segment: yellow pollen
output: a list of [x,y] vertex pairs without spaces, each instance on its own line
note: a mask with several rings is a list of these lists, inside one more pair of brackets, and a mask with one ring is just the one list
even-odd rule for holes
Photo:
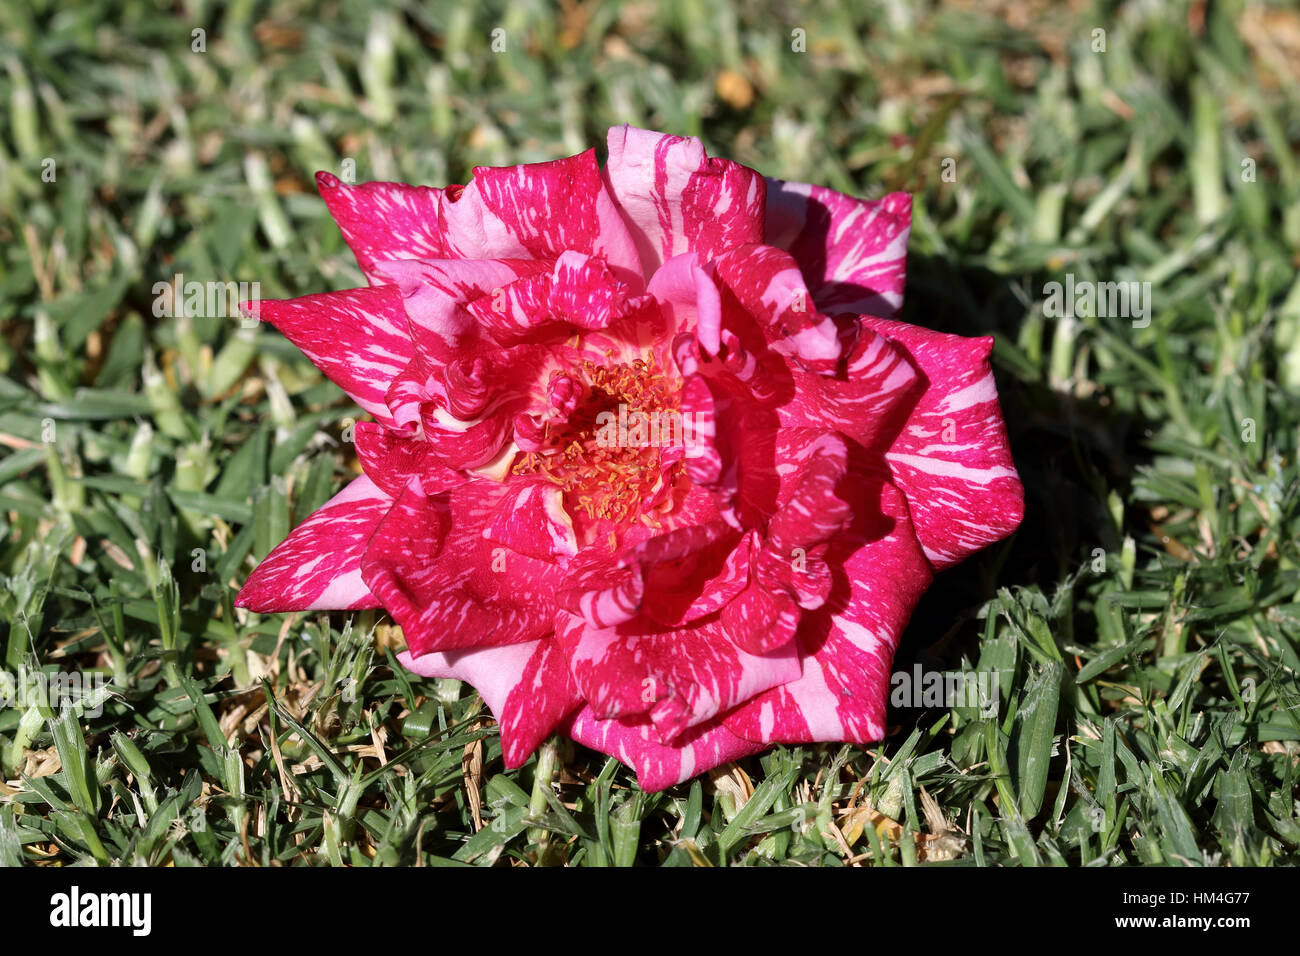
[[[622,405],[629,415],[636,412],[650,414],[680,411],[680,401],[672,383],[652,358],[602,366],[585,359],[569,372],[571,377],[585,379],[585,395],[565,421],[547,421],[543,432],[547,446],[538,452],[520,453],[512,468],[513,474],[539,476],[561,487],[569,510],[621,524],[636,519],[656,492],[673,483],[684,467],[679,461],[664,472],[661,447],[625,445],[609,446],[600,444],[598,417],[604,411],[617,416]],[[556,370],[551,380],[565,373]]]

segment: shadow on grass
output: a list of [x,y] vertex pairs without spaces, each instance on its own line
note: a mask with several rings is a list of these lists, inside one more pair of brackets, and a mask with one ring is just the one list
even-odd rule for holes
[[[963,653],[976,660],[981,626],[974,619],[982,604],[1004,587],[1037,586],[1049,598],[1087,566],[1096,547],[1116,556],[1122,543],[1108,512],[1107,498],[1112,490],[1127,503],[1135,470],[1151,458],[1140,442],[1151,421],[1096,399],[1083,400],[1011,373],[994,352],[994,370],[1013,455],[1026,492],[1025,518],[1015,535],[938,574],[916,609],[895,657],[894,671],[910,671],[918,662],[924,670],[960,670]],[[1015,289],[1016,278],[932,257],[914,256],[910,258],[903,320],[942,331],[969,336],[996,334],[1015,341],[1027,308]],[[890,708],[889,723],[907,733],[914,725],[929,726],[947,710],[943,708]],[[1095,634],[1093,617],[1079,612],[1073,639],[1087,643]]]

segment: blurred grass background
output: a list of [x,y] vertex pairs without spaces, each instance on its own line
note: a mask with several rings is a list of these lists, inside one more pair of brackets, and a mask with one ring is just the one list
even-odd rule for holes
[[[1297,430],[1300,425],[1300,14],[1290,3],[892,3],[532,2],[467,4],[36,2],[0,7],[0,594],[5,706],[0,709],[0,864],[358,864],[1259,864],[1296,861],[1300,740]],[[473,167],[546,160],[603,144],[606,127],[623,122],[703,138],[711,151],[775,175],[870,197],[899,188],[916,194],[905,319],[951,332],[995,335],[998,380],[1030,511],[1018,535],[939,578],[908,630],[897,668],[998,673],[998,714],[942,707],[898,710],[880,747],[785,747],[651,797],[615,762],[562,741],[552,787],[537,784],[537,762],[503,773],[495,728],[469,687],[411,678],[393,661],[394,636],[379,615],[236,616],[230,600],[249,568],[356,470],[344,432],[358,413],[277,334],[213,314],[155,317],[158,282],[258,282],[265,298],[364,284],[312,184],[315,170],[436,185],[466,181]],[[1152,319],[1045,315],[1043,285],[1064,278],[1152,283]],[[52,672],[100,674],[114,683],[78,713],[54,714],[39,697]]]

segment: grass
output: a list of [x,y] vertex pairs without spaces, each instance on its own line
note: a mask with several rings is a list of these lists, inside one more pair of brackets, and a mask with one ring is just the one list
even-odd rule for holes
[[[424,5],[89,2],[69,11],[39,0],[0,11],[0,322],[0,620],[8,705],[0,720],[0,864],[299,864],[984,865],[1292,864],[1297,861],[1300,742],[1300,471],[1300,167],[1300,17],[1285,4],[926,5],[647,3]],[[230,601],[252,565],[356,470],[343,432],[357,412],[273,330],[241,331],[237,319],[155,317],[156,282],[258,281],[266,298],[363,284],[310,180],[315,169],[426,183],[464,182],[472,167],[551,159],[602,142],[606,126],[626,122],[703,137],[711,150],[775,175],[871,196],[897,187],[917,194],[905,318],[952,332],[996,335],[996,372],[1029,507],[1020,533],[938,579],[909,627],[896,667],[994,674],[996,714],[961,707],[900,709],[879,747],[786,746],[658,795],[640,793],[626,768],[564,740],[505,773],[495,726],[470,687],[416,679],[395,664],[393,633],[376,613],[243,616]],[[1044,285],[1075,280],[1150,282],[1149,324],[1126,317],[1049,315]],[[40,698],[57,673],[101,674],[106,682],[80,713],[54,714]]]

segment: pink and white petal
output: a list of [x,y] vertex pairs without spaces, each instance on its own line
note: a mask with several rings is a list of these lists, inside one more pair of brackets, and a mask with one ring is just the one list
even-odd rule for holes
[[525,258],[552,260],[568,249],[605,259],[622,279],[640,285],[640,270],[634,240],[606,191],[593,149],[580,154],[549,162],[502,167],[477,167],[473,179],[454,202],[443,202],[442,212],[448,247],[455,258]]
[[736,245],[763,241],[765,188],[764,179],[751,169],[727,160],[707,157],[699,139],[673,136],[627,126],[611,127],[608,134],[608,162],[604,172],[609,190],[630,231],[639,252],[644,275],[650,276],[667,260],[686,252],[697,252],[701,259],[709,259]]
[[891,193],[879,200],[861,200],[823,187],[768,179],[767,186],[765,242],[790,252],[798,262],[818,310],[824,313],[847,312],[896,317],[901,307],[906,274],[906,253],[911,220],[911,197],[904,193]]
[[[733,300],[740,310],[753,318],[774,350],[797,360],[800,365],[809,370],[833,372],[837,367],[843,348],[839,329],[834,320],[818,312],[798,264],[789,253],[770,245],[752,244],[730,249],[709,263],[709,271],[724,292],[724,303],[729,306]],[[744,336],[744,324],[733,319],[731,324],[737,334]],[[724,307],[724,316],[731,319],[733,310]]]
[[565,510],[562,491],[557,485],[547,482],[519,483],[508,488],[484,534],[487,538],[520,554],[546,561],[564,560],[577,554],[578,548],[572,521]]
[[298,347],[329,379],[337,384],[360,406],[384,424],[394,424],[385,397],[391,382],[405,370],[415,353],[401,296],[396,286],[389,285],[310,295],[286,300],[264,300],[243,306],[246,314],[268,321]]
[[551,631],[555,608],[555,592],[562,575],[556,567],[495,546],[482,533],[504,491],[494,482],[476,480],[434,497],[425,496],[414,482],[403,492],[371,538],[361,564],[364,582],[403,628],[410,649],[418,656],[435,651],[524,642],[539,638]]
[[348,186],[330,173],[320,171],[316,176],[319,191],[363,271],[373,286],[388,281],[373,270],[375,263],[384,260],[411,258],[442,259],[449,255],[439,210],[445,201],[445,189],[386,182],[373,182]]
[[503,646],[431,653],[414,658],[409,650],[396,655],[403,666],[424,677],[457,679],[472,684],[499,722],[504,760],[507,769],[521,766],[541,742],[554,731],[558,724],[583,703],[569,676],[565,658],[551,638],[542,639]]
[[768,525],[767,548],[783,559],[789,559],[797,548],[804,551],[829,540],[841,530],[852,517],[853,507],[844,484],[849,467],[849,450],[843,438],[834,432],[815,433],[807,429],[781,431],[777,439],[777,457],[786,472],[777,512]]
[[560,614],[556,622],[556,636],[568,659],[571,674],[588,704],[602,717],[624,717],[648,712],[663,740],[670,742],[688,728],[704,722],[769,689],[796,679],[801,669],[794,643],[760,655],[742,650],[728,640],[716,616],[680,629],[658,629],[635,622],[604,629],[592,628],[577,616]]
[[509,442],[511,433],[511,422],[518,403],[511,403],[471,422],[462,421],[432,401],[421,406],[421,422],[424,435],[429,445],[431,458],[445,467],[456,469],[476,469],[496,460]]
[[401,494],[412,479],[417,480],[426,494],[433,495],[469,481],[468,475],[444,465],[432,456],[430,442],[418,437],[407,437],[372,422],[360,422],[354,428],[355,449],[363,470],[385,493],[394,498]]
[[664,744],[654,726],[646,719],[599,719],[589,705],[578,711],[567,723],[566,733],[579,743],[613,757],[635,770],[641,790],[653,793],[682,782],[726,763],[760,752],[766,745],[736,735],[716,720],[689,730],[673,745]]
[[868,328],[862,328],[847,357],[844,377],[831,377],[796,369],[791,371],[794,387],[792,397],[777,408],[783,427],[812,427],[837,431],[865,446],[873,447],[892,439],[902,428],[924,388],[924,384],[905,348]]
[[369,538],[391,507],[392,499],[366,475],[356,478],[296,528],[264,558],[242,586],[234,605],[258,612],[281,612],[311,610],[339,610],[380,607],[380,602],[363,583],[360,565]]
[[646,290],[659,304],[668,321],[669,337],[689,333],[694,335],[702,349],[712,355],[717,354],[721,341],[722,315],[718,289],[707,271],[701,267],[697,254],[689,251],[667,261],[654,272]]
[[886,455],[897,485],[908,497],[915,528],[935,569],[947,568],[1016,530],[1023,516],[1024,494],[1011,454],[989,358],[993,347],[993,337],[967,338],[866,316],[863,323],[906,349],[927,386]]
[[462,260],[454,259],[396,259],[376,262],[374,268],[377,274],[394,283],[400,291],[411,334],[422,355],[443,364],[473,357],[494,347],[481,340],[480,327],[466,307],[473,300],[495,295],[519,277],[551,271],[550,261],[507,259]]
[[619,313],[629,287],[616,279],[602,260],[572,251],[566,251],[557,258],[552,274],[540,273],[519,278],[491,294],[469,302],[467,309],[494,341],[506,346],[546,331],[564,339],[568,326],[591,331],[606,328]]
[[833,594],[821,609],[805,613],[796,640],[802,655],[802,676],[751,700],[727,714],[724,721],[731,731],[759,743],[835,741],[866,743],[884,738],[886,702],[894,651],[917,602],[934,576],[909,520],[907,503],[901,492],[886,482],[879,481],[864,499],[877,513],[851,535],[835,541],[826,563],[839,569]]

